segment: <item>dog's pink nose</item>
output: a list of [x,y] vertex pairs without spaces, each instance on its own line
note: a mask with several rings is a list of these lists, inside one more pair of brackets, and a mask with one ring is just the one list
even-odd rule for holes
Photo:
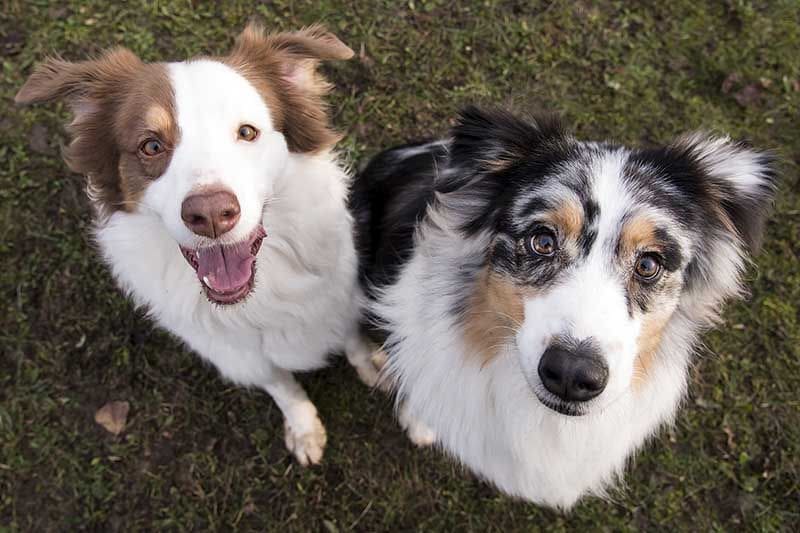
[[210,238],[217,238],[231,230],[237,223],[240,217],[240,206],[235,195],[228,191],[220,189],[207,190],[189,195],[184,200],[181,207],[181,216],[185,224],[193,233]]

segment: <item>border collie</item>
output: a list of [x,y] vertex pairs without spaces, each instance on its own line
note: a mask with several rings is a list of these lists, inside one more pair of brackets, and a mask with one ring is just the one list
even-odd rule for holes
[[662,148],[632,149],[614,144],[578,141],[551,118],[523,119],[504,111],[467,108],[447,140],[399,146],[379,154],[357,178],[351,203],[360,228],[361,279],[371,301],[371,316],[386,335],[386,375],[397,389],[402,417],[431,428],[437,444],[505,492],[541,504],[569,509],[584,493],[600,494],[619,476],[628,457],[663,423],[671,420],[685,391],[690,360],[700,332],[718,319],[723,300],[742,294],[741,278],[749,253],[756,250],[777,182],[771,157],[729,140],[700,133],[685,136]]
[[93,60],[78,62],[51,59],[38,66],[17,95],[16,102],[25,104],[64,99],[74,115],[64,157],[71,170],[86,175],[88,193],[96,212],[95,239],[120,286],[160,324],[217,367],[223,376],[241,385],[259,387],[271,395],[285,416],[285,444],[302,465],[320,462],[327,437],[316,409],[291,373],[322,367],[330,353],[344,350],[362,379],[373,385],[378,375],[370,360],[370,350],[358,336],[360,294],[352,222],[345,203],[350,180],[331,149],[340,138],[330,127],[323,98],[332,87],[316,72],[320,60],[348,59],[354,52],[320,25],[289,33],[266,34],[253,24],[242,32],[228,56],[202,57],[176,63],[144,63],[128,50],[118,47]]

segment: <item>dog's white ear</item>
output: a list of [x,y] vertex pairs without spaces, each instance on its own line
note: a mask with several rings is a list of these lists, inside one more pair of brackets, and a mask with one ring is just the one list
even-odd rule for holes
[[757,151],[742,143],[733,141],[727,137],[719,137],[704,133],[693,133],[677,139],[672,145],[672,149],[683,153],[692,161],[712,200],[719,207],[718,212],[726,218],[723,222],[731,225],[737,236],[751,253],[759,249],[767,215],[775,196],[778,180],[775,157],[771,154]]

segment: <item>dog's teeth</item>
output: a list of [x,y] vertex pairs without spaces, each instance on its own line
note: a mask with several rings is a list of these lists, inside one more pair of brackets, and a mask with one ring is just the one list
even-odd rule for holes
[[210,287],[210,283],[207,276],[203,276],[202,281],[207,287]]

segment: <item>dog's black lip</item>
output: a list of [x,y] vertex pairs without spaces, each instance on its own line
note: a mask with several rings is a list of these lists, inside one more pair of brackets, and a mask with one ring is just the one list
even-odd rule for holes
[[545,398],[535,393],[536,398],[546,407],[559,414],[572,417],[580,417],[585,415],[587,413],[581,411],[572,404],[560,402],[555,402]]
[[542,384],[529,376],[527,372],[522,372],[528,384],[532,394],[542,405],[555,412],[562,415],[572,417],[582,417],[588,413],[580,409],[576,405],[568,403],[553,400],[548,398],[541,393],[545,392]]

